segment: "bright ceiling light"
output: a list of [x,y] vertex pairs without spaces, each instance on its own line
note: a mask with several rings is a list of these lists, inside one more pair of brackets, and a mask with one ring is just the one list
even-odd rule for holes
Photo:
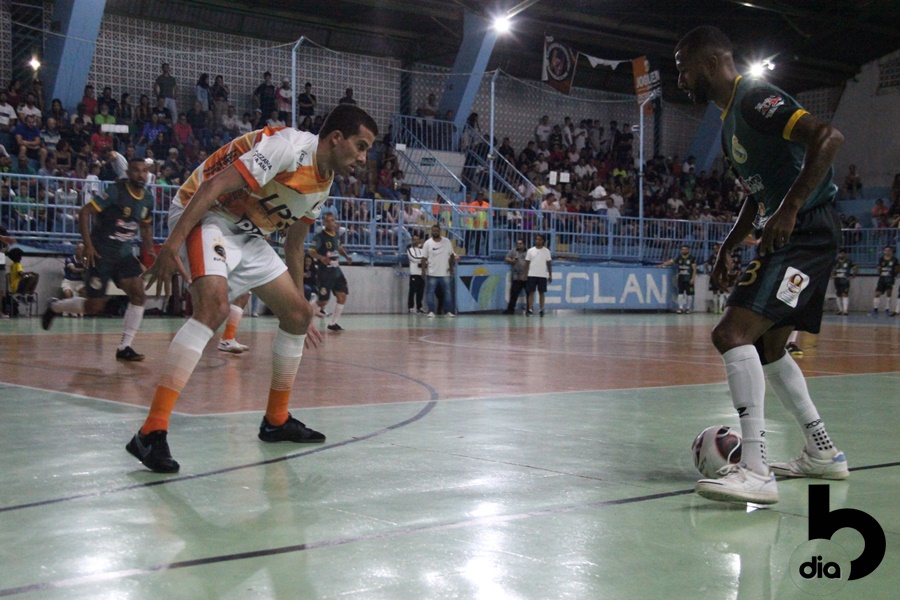
[[758,78],[762,77],[764,72],[765,68],[762,63],[754,63],[750,65],[749,73],[751,77]]
[[506,33],[510,31],[511,27],[510,19],[506,16],[499,16],[494,19],[493,26],[496,31],[501,34]]
[[32,69],[36,71],[40,68],[41,64],[39,60],[35,57],[32,57],[28,64],[32,67]]

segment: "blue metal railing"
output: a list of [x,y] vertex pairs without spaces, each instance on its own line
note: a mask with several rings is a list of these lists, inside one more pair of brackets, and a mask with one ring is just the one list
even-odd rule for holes
[[[554,255],[572,260],[656,263],[676,256],[682,243],[689,245],[694,256],[703,262],[711,255],[713,243],[724,239],[731,227],[730,223],[702,222],[637,218],[538,210],[531,208],[488,208],[487,228],[477,229],[471,213],[447,202],[409,201],[331,197],[323,210],[334,212],[341,227],[341,234],[348,250],[370,257],[374,262],[395,263],[401,260],[413,233],[428,237],[431,224],[438,223],[467,259],[494,260],[502,258],[520,237],[530,246],[534,233],[543,233]],[[103,191],[112,182],[7,174],[0,177],[0,222],[18,242],[31,245],[62,246],[80,241],[77,214],[92,192]],[[896,248],[900,240],[900,229],[855,229],[842,231],[842,243],[851,259],[862,269],[872,269],[877,263],[886,244]],[[153,222],[154,242],[163,242],[168,234],[167,221],[169,205],[177,190],[175,186],[149,185],[148,190],[154,198]],[[745,264],[753,257],[755,247],[743,246]]]

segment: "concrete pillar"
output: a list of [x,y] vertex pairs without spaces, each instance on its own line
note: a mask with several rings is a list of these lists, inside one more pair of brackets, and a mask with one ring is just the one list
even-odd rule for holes
[[54,24],[59,23],[58,35],[48,35],[45,46],[44,63],[41,70],[47,102],[54,98],[59,98],[66,109],[73,113],[77,104],[81,101],[92,61],[106,0],[60,0],[55,3],[53,16]]

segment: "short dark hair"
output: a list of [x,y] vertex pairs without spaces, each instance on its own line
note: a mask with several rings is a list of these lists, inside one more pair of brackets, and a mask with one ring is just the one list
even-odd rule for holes
[[695,28],[687,33],[679,42],[676,47],[676,52],[686,50],[691,51],[704,49],[713,51],[731,53],[733,52],[733,47],[730,39],[717,27],[708,25],[704,25]]
[[378,134],[378,127],[374,120],[367,112],[355,105],[344,104],[340,104],[333,109],[324,121],[319,133],[319,137],[325,137],[335,131],[340,131],[344,137],[350,137],[359,133],[360,127],[365,127],[371,131],[377,138]]

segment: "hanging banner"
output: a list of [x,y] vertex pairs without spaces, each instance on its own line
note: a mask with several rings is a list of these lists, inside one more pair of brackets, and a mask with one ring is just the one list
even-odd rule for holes
[[[634,82],[637,99],[639,105],[645,101],[650,95],[657,92],[661,85],[660,75],[658,70],[650,71],[649,61],[645,55],[632,60]],[[645,106],[645,115],[651,115],[653,112],[653,103],[651,102]]]
[[564,94],[569,95],[573,83],[578,54],[571,46],[554,40],[552,36],[546,36],[544,50],[542,74],[542,80]]
[[615,71],[620,64],[629,62],[631,61],[625,60],[611,60],[603,59],[584,54],[581,54],[586,57],[591,65],[592,68],[596,68],[601,65],[609,67]]

